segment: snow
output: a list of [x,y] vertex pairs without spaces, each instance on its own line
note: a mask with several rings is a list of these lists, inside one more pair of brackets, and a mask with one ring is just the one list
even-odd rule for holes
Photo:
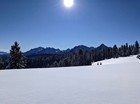
[[[0,70],[0,104],[140,104],[140,60],[139,60],[135,58],[137,57],[133,56],[132,57],[113,59],[109,60],[113,63],[111,64],[106,64],[104,63],[110,61],[108,60],[102,61],[103,65],[84,66],[80,67],[58,68],[39,69],[11,70]],[[129,60],[131,59],[135,61],[133,61]],[[121,62],[119,63],[115,63],[117,62]]]
[[99,64],[102,63],[104,65],[117,64],[131,63],[138,63],[136,62],[140,63],[139,62],[137,58],[136,59],[137,55],[133,55],[135,56],[126,57],[114,58],[106,60],[100,61],[93,63],[91,64],[93,65],[97,65],[98,62]]

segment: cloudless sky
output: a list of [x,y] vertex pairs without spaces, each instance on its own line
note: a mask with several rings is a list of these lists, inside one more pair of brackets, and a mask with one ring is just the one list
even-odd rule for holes
[[18,41],[21,47],[23,52],[28,50],[39,46],[46,47],[51,47],[63,49],[71,48],[77,45],[83,45],[92,46],[96,47],[103,43],[109,46],[113,46],[115,44],[119,45],[124,44],[127,42],[130,44],[134,43],[136,40],[140,42],[140,0],[74,0],[75,3],[73,7],[67,9],[63,4],[63,0],[0,0],[0,51],[9,51],[10,47],[14,42],[14,41]]

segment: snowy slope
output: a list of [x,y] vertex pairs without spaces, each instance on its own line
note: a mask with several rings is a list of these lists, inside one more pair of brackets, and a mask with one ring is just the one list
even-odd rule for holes
[[136,61],[135,62],[131,62],[129,61],[125,58],[128,62],[122,63],[121,61],[124,60],[120,58],[117,60],[121,63],[104,65],[96,66],[98,65],[80,67],[62,68],[39,69],[11,70],[0,71],[0,104],[140,104],[140,60],[136,59],[135,57],[131,58]]
[[136,57],[138,56],[136,55],[127,57],[114,58],[105,60],[96,62],[91,64],[93,65],[97,65],[97,63],[102,63],[102,65],[107,65],[110,64],[108,65],[113,64],[118,64],[131,63],[137,63],[138,62],[139,63],[138,59]]

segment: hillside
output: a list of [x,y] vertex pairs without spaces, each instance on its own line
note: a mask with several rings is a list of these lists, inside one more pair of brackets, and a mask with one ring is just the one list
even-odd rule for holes
[[102,65],[115,64],[124,64],[124,63],[128,64],[131,63],[129,64],[134,63],[139,63],[137,56],[138,55],[133,55],[135,56],[124,57],[114,58],[101,61],[99,61],[91,64],[93,65],[97,65],[98,62],[99,64],[102,63]]
[[75,67],[67,67],[60,68],[38,69],[12,70],[0,70],[0,104],[139,104],[140,102],[139,95],[140,97],[140,74],[139,76],[140,70],[140,60],[136,59],[136,57],[134,56],[132,57],[113,59],[102,61],[103,65],[99,65],[99,66],[95,64],[91,66]]

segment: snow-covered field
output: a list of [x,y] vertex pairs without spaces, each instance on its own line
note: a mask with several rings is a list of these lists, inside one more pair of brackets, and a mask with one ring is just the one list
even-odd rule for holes
[[134,57],[121,58],[117,59],[113,59],[102,61],[103,65],[97,65],[96,63],[91,66],[76,67],[66,68],[60,68],[40,69],[36,69],[14,70],[9,70],[1,71],[0,69],[0,104],[140,104],[140,60],[139,60],[135,58],[137,56],[132,56]]
[[114,58],[101,61],[99,61],[91,64],[93,65],[97,65],[98,62],[99,66],[101,62],[103,66],[104,65],[108,65],[111,64],[109,65],[116,64],[122,64],[127,63],[127,64],[131,63],[129,64],[134,63],[139,63],[138,59],[135,57],[137,57],[135,54],[134,56],[126,57]]

